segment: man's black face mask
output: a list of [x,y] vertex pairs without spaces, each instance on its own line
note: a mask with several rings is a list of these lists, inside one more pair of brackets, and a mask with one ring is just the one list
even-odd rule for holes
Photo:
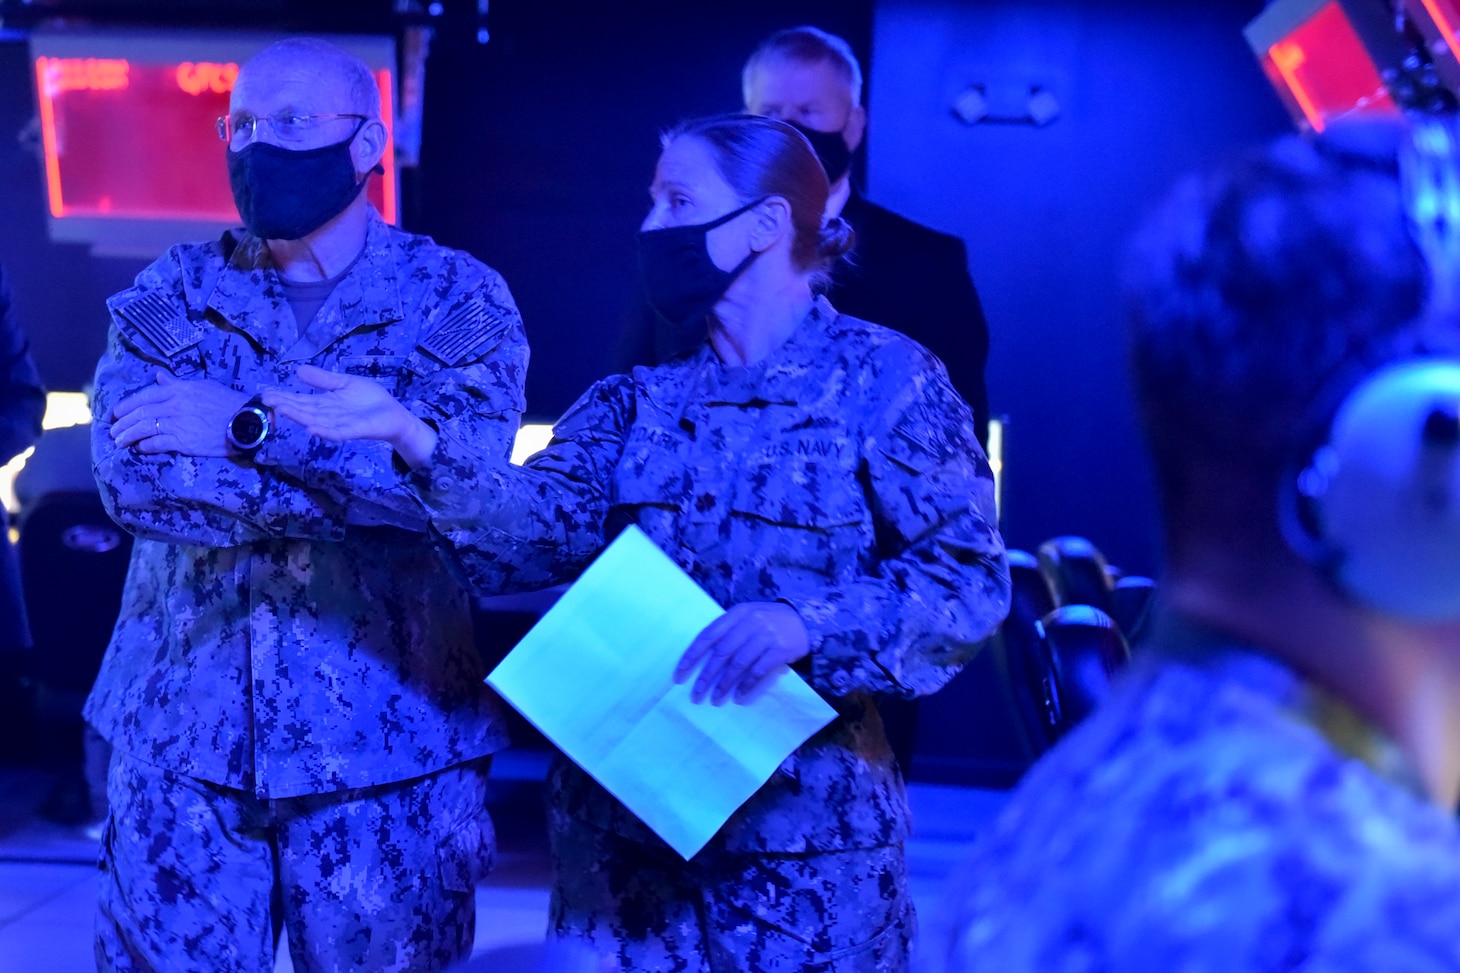
[[829,183],[835,183],[849,170],[852,154],[841,132],[825,132],[813,129],[796,122],[788,122],[806,137],[826,172]]
[[336,143],[308,150],[289,149],[257,140],[236,152],[229,148],[227,155],[230,184],[241,219],[252,234],[263,239],[297,240],[315,231],[345,210],[364,187],[369,177],[357,180],[349,147],[366,122],[362,119],[348,138]]

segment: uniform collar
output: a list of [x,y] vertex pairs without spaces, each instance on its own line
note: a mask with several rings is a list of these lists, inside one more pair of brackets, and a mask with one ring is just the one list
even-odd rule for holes
[[247,234],[235,249],[208,296],[207,306],[272,354],[282,356],[288,347],[292,358],[307,360],[347,333],[361,327],[388,323],[404,319],[397,275],[399,256],[393,233],[371,206],[367,211],[366,244],[350,273],[341,281],[317,319],[321,324],[309,341],[296,344],[292,317],[274,263],[263,240]]
[[1149,654],[1186,664],[1243,691],[1264,698],[1288,717],[1318,733],[1333,749],[1368,766],[1375,773],[1426,801],[1430,799],[1418,769],[1396,742],[1343,701],[1299,673],[1287,663],[1257,647],[1172,610],[1163,610],[1156,616],[1149,642]]
[[706,404],[793,404],[803,401],[806,379],[818,368],[827,365],[827,356],[823,353],[831,341],[832,327],[839,315],[823,294],[815,298],[806,316],[784,343],[759,362],[745,367],[728,367],[719,359],[708,341],[704,342],[693,361],[701,377],[700,382]]

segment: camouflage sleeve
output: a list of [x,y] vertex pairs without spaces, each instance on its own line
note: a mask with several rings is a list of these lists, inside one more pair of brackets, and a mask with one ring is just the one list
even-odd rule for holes
[[[528,362],[528,348],[521,318],[501,276],[478,264],[471,283],[433,310],[419,349],[422,376],[410,386],[404,404],[449,441],[469,445],[474,454],[507,462],[523,407],[523,385]],[[300,426],[285,422],[253,458],[256,465],[283,474],[345,506],[350,523],[385,524],[417,530],[426,529],[427,513],[400,462],[386,444],[367,442],[332,442],[311,436]]]
[[498,457],[485,457],[443,433],[431,462],[416,472],[417,489],[432,513],[432,523],[452,551],[455,564],[478,596],[549,587],[576,577],[605,544],[604,525],[608,509],[611,482],[633,414],[633,382],[626,376],[615,376],[593,385],[556,423],[552,442],[519,468]]
[[880,374],[864,445],[871,505],[876,529],[878,557],[870,571],[849,583],[840,583],[788,600],[798,611],[811,637],[810,680],[815,687],[836,696],[859,690],[908,696],[931,694],[952,678],[1002,622],[1009,608],[1010,584],[1004,546],[996,527],[991,469],[976,439],[970,410],[951,388],[944,373],[918,349],[900,343],[881,350]]
[[[112,410],[122,398],[151,384],[160,369],[177,374],[173,359],[144,336],[126,334],[114,311],[107,347],[97,367],[93,403],[92,446],[94,471],[105,506],[115,521],[139,537],[169,542],[224,547],[272,537],[291,537],[338,540],[344,536],[344,508],[321,492],[304,490],[298,485],[234,459],[165,454],[150,456],[115,444],[109,435]],[[144,293],[158,294],[157,304],[186,319],[173,258],[169,254],[141,273],[135,287],[117,296],[111,303],[116,308]]]

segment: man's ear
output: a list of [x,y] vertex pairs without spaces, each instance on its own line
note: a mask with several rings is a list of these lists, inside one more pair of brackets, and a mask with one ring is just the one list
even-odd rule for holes
[[794,228],[790,206],[785,199],[779,196],[770,196],[754,209],[755,220],[752,227],[750,243],[753,250],[760,252],[768,249],[783,237],[788,238],[794,234]]
[[357,174],[367,174],[379,165],[384,155],[389,135],[383,122],[377,118],[366,122],[351,145],[353,161]]
[[848,118],[847,124],[843,131],[843,137],[850,151],[855,152],[861,143],[865,134],[867,114],[864,106],[858,105],[852,108]]

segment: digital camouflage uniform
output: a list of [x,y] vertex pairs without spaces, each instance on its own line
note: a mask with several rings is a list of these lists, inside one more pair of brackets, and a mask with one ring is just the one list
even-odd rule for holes
[[[454,921],[454,929],[363,955],[366,969],[438,969],[471,944],[471,883],[485,871],[493,845],[481,791],[488,755],[507,744],[502,716],[483,684],[464,590],[446,572],[413,481],[432,474],[434,459],[409,474],[385,443],[330,443],[286,422],[252,459],[144,455],[111,442],[108,419],[119,400],[149,385],[160,369],[184,379],[214,379],[251,393],[270,386],[305,390],[293,373],[301,363],[373,377],[451,438],[505,462],[520,413],[527,351],[520,318],[500,276],[464,254],[389,227],[371,210],[364,252],[306,328],[298,328],[261,240],[174,247],[109,302],[113,329],[96,377],[94,457],[101,492],[111,514],[137,537],[119,621],[85,712],[115,748],[97,953],[103,969],[269,970],[250,945],[225,946],[269,928],[269,872],[281,875],[283,914],[300,971],[349,966],[355,943],[400,927]],[[245,858],[274,855],[273,868],[228,872],[218,856],[230,848]],[[396,829],[412,807],[432,807],[431,820]],[[358,882],[349,889],[332,887],[349,861]]]
[[550,779],[550,824],[557,861],[551,920],[560,934],[591,938],[632,970],[893,970],[903,968],[914,927],[901,856],[910,821],[901,777],[884,735],[872,694],[918,695],[935,691],[950,679],[1003,619],[1008,601],[1007,568],[995,521],[990,468],[975,439],[969,409],[953,392],[940,365],[921,347],[890,330],[841,316],[822,298],[786,344],[753,367],[728,369],[705,344],[696,354],[595,384],[557,424],[553,443],[516,472],[459,459],[426,494],[473,584],[483,590],[541,586],[571,579],[626,525],[637,524],[722,605],[781,599],[796,608],[811,638],[802,674],[841,714],[795,753],[688,865],[577,767],[561,762]]
[[945,910],[928,925],[922,951],[927,973],[1122,971],[1398,971],[1424,973],[1460,970],[1460,839],[1454,815],[1427,799],[1416,771],[1396,746],[1352,711],[1268,655],[1182,621],[1167,621],[1148,655],[1138,658],[1111,699],[1030,771],[988,837],[952,885]]

